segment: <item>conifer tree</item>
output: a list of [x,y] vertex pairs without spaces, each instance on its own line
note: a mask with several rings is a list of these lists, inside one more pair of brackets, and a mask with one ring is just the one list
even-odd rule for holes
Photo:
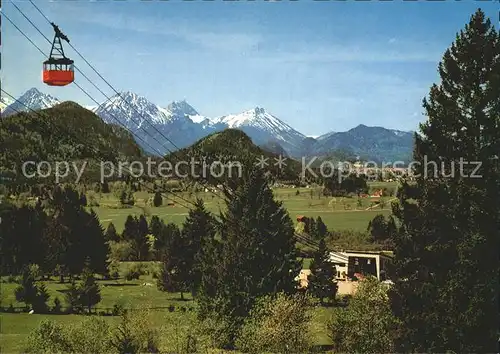
[[316,220],[316,235],[318,239],[322,239],[326,236],[328,231],[327,227],[320,216],[318,216]]
[[16,264],[16,259],[14,255],[16,248],[16,240],[14,224],[15,224],[17,208],[12,204],[3,201],[0,204],[0,248],[2,251],[2,257],[0,257],[1,266],[0,269],[0,274],[3,275],[13,274],[17,273]]
[[[441,83],[433,85],[428,98],[423,100],[428,119],[420,128],[420,135],[416,135],[415,161],[419,163],[414,170],[417,176],[415,185],[405,183],[399,190],[399,204],[392,209],[402,226],[393,237],[395,248],[394,272],[392,276],[395,280],[391,297],[393,311],[401,322],[396,348],[396,352],[496,352],[498,348],[498,329],[499,320],[498,281],[500,272],[498,259],[500,220],[498,201],[500,197],[498,154],[500,143],[500,47],[499,34],[481,10],[478,10],[444,55],[439,67]],[[476,179],[472,174],[483,176]]]
[[159,237],[163,227],[165,226],[163,221],[156,215],[155,215],[151,218],[150,227],[150,233],[157,238]]
[[157,253],[160,254],[168,247],[172,241],[178,237],[181,231],[177,225],[173,223],[164,224],[162,220],[161,222],[162,226],[160,230],[159,235],[155,238],[154,247]]
[[46,286],[44,283],[40,283],[37,287],[37,296],[35,300],[35,303],[33,303],[33,308],[36,312],[41,313],[45,313],[49,312],[49,307],[47,303],[50,298],[50,294],[49,294]]
[[80,202],[82,206],[87,206],[87,198],[85,194],[86,193],[81,192],[83,193],[80,193]]
[[211,268],[216,271],[211,274],[204,274],[198,297],[201,319],[209,317],[223,319],[229,334],[224,347],[233,347],[238,332],[253,306],[257,298],[282,291],[289,294],[295,292],[298,284],[295,279],[302,267],[297,259],[293,223],[282,203],[275,200],[268,181],[260,170],[252,170],[248,179],[237,188],[232,198],[228,201],[227,212],[221,215],[221,245],[213,248],[217,253],[207,258],[218,261],[216,265],[201,264],[202,268]]
[[143,260],[147,260],[148,256],[149,249],[148,242],[149,227],[146,219],[144,215],[141,215],[137,223],[137,231],[135,239],[132,240],[134,249],[136,253],[137,260],[141,261]]
[[314,252],[314,257],[311,263],[310,268],[311,273],[308,277],[308,291],[314,296],[320,300],[321,304],[323,304],[325,298],[328,300],[334,300],[338,289],[335,279],[336,277],[336,268],[329,258],[329,252],[326,246],[324,239],[320,239],[318,250]]
[[139,232],[138,229],[138,219],[131,215],[128,215],[126,220],[125,222],[124,229],[122,233],[122,239],[126,241],[132,241],[136,239]]
[[70,274],[79,274],[82,270],[87,253],[82,251],[87,234],[85,225],[88,219],[85,216],[86,212],[83,208],[79,195],[76,191],[69,186],[62,189],[58,186],[53,189],[49,207],[53,210],[52,217],[53,219],[50,227],[51,233],[47,235],[50,239],[54,239],[51,243],[52,247],[56,250],[56,254],[60,257],[55,264],[59,264],[65,266]]
[[101,185],[100,192],[105,193],[105,194],[110,193],[110,190],[109,185],[107,181],[104,181]]
[[100,288],[95,279],[92,271],[90,267],[90,263],[88,260],[86,266],[82,275],[82,281],[80,286],[78,290],[79,294],[79,302],[82,306],[86,306],[90,314],[92,307],[101,301]]
[[105,236],[105,240],[109,242],[109,241],[118,242],[120,241],[120,236],[119,236],[113,223],[111,221],[106,230]]
[[89,266],[91,270],[99,274],[104,275],[108,274],[108,258],[110,250],[109,246],[105,239],[104,232],[98,217],[94,210],[91,210],[90,214],[86,213],[85,217],[88,220],[86,224],[86,236],[83,242],[85,246],[83,247],[82,252],[85,251],[84,255],[88,257],[90,261]]
[[374,241],[379,242],[377,241],[382,241],[387,238],[389,237],[389,227],[383,214],[378,214],[370,221],[368,225],[367,230],[370,234],[373,240]]
[[162,196],[160,192],[155,192],[153,200],[153,205],[156,207],[158,207],[162,205],[163,201]]
[[38,288],[35,279],[27,267],[23,271],[20,284],[15,290],[15,297],[18,302],[24,302],[27,306],[35,304],[37,302],[38,292]]
[[172,236],[162,253],[161,261],[162,265],[157,283],[158,289],[162,291],[175,292],[180,292],[181,296],[181,299],[184,299],[184,293],[188,290],[189,278],[189,270],[187,266],[186,256],[187,250],[187,244],[186,239],[180,231],[176,232],[172,232]]
[[205,242],[208,242],[215,237],[216,229],[216,225],[214,217],[206,210],[203,202],[200,198],[195,203],[194,208],[189,211],[189,214],[184,222],[182,232],[187,246],[186,251],[182,253],[186,257],[184,264],[186,268],[183,273],[187,275],[187,282],[193,294],[196,294],[201,282],[201,264],[200,266],[201,252]]
[[67,287],[64,295],[69,309],[70,313],[73,313],[80,310],[81,308],[80,295],[80,291],[79,287],[73,279],[68,287]]

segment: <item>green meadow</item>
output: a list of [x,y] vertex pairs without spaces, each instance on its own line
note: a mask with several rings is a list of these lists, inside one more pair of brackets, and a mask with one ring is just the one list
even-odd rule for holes
[[[350,229],[358,231],[365,231],[369,221],[378,214],[389,215],[391,211],[391,202],[395,197],[370,198],[346,197],[339,197],[335,198],[323,196],[320,189],[306,188],[276,188],[274,192],[277,199],[282,201],[289,213],[291,218],[296,222],[297,216],[320,217],[330,230],[343,230]],[[182,193],[163,193],[163,205],[159,207],[146,206],[146,201],[152,196],[149,192],[135,192],[135,205],[129,208],[117,209],[118,202],[113,194],[104,194],[95,196],[99,203],[99,207],[93,207],[104,227],[113,222],[118,232],[122,231],[127,215],[139,215],[144,214],[149,217],[156,215],[165,221],[180,224],[184,221],[189,211],[188,207],[198,198],[203,199],[208,210],[216,214],[224,209],[224,204],[218,192],[200,192],[196,194]],[[395,190],[396,182],[374,182],[372,188],[387,188]],[[375,201],[381,202],[376,206]]]

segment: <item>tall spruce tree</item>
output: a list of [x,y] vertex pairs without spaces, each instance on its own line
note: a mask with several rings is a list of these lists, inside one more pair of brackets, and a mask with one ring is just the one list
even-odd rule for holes
[[318,216],[316,220],[316,238],[321,239],[322,239],[327,235],[328,231],[327,227],[320,216]]
[[120,236],[119,236],[113,223],[111,221],[106,230],[105,236],[105,240],[109,242],[109,241],[116,242],[120,241]]
[[122,239],[126,241],[132,241],[138,237],[137,234],[139,233],[138,228],[138,222],[137,218],[131,215],[128,215],[124,225],[124,229],[122,233]]
[[83,268],[87,252],[82,252],[83,249],[88,250],[84,245],[87,235],[86,225],[88,213],[84,210],[78,193],[68,185],[63,190],[57,185],[52,192],[48,208],[52,211],[52,225],[48,225],[50,233],[46,235],[49,239],[52,239],[51,244],[56,254],[60,257],[56,263],[65,267],[71,275],[80,274]]
[[154,247],[157,253],[157,254],[161,255],[167,248],[170,244],[180,233],[180,229],[176,224],[172,223],[165,224],[161,220],[161,227],[159,232],[157,236],[155,235]]
[[90,260],[87,260],[84,270],[82,274],[82,281],[78,289],[79,293],[79,301],[81,305],[87,307],[89,313],[91,313],[91,308],[101,301],[101,296],[99,284],[96,281],[92,270],[90,267]]
[[161,258],[162,266],[158,277],[157,284],[158,289],[162,291],[175,292],[180,292],[181,296],[181,299],[184,299],[184,293],[188,290],[189,274],[189,270],[186,265],[187,253],[187,244],[186,239],[179,229],[177,227],[177,232],[172,232],[171,237],[161,253]]
[[204,246],[204,243],[209,242],[215,237],[216,229],[216,223],[213,215],[206,210],[203,202],[200,198],[195,203],[194,208],[190,210],[188,215],[183,225],[182,233],[186,243],[187,248],[184,254],[186,258],[184,264],[186,268],[183,273],[187,275],[188,277],[187,281],[193,295],[195,295],[200,287],[201,279],[201,253]]
[[478,10],[444,55],[439,67],[441,83],[432,87],[428,98],[424,99],[424,106],[429,120],[420,126],[420,135],[416,135],[414,160],[420,164],[414,169],[417,176],[415,184],[404,183],[400,190],[399,203],[393,207],[395,216],[400,220],[401,227],[393,239],[395,250],[394,276],[396,281],[391,294],[393,311],[402,323],[396,345],[397,352],[497,352],[499,316],[498,282],[500,273],[498,258],[500,221],[498,202],[500,198],[500,175],[498,161],[500,144],[500,36],[482,11]]
[[153,205],[156,207],[160,207],[162,205],[163,201],[163,199],[161,193],[157,191],[158,192],[155,192],[153,200]]
[[213,253],[204,259],[217,262],[216,266],[212,265],[202,264],[202,268],[211,268],[215,271],[210,275],[204,274],[198,298],[201,319],[209,317],[223,320],[226,325],[225,331],[229,334],[223,347],[233,347],[235,339],[245,319],[254,305],[257,298],[282,291],[286,293],[295,293],[298,284],[295,279],[302,266],[297,259],[293,223],[282,203],[275,200],[267,179],[261,171],[253,170],[248,179],[241,184],[227,203],[227,212],[221,216],[222,224],[220,230],[221,236],[220,247],[208,243]]
[[91,214],[85,213],[85,217],[87,221],[85,225],[86,232],[86,236],[84,239],[82,252],[89,258],[90,262],[87,266],[94,272],[105,276],[108,272],[108,258],[110,251],[109,246],[105,239],[104,232],[97,214],[92,209],[90,213]]
[[148,241],[147,235],[149,234],[149,227],[146,219],[144,215],[140,215],[137,225],[137,230],[136,237],[133,241],[133,246],[137,256],[137,260],[142,261],[148,259],[148,254],[149,250]]
[[163,221],[156,215],[153,215],[150,222],[150,233],[156,238],[158,238],[159,237],[163,227],[165,226]]
[[335,280],[336,276],[336,267],[330,260],[330,255],[325,243],[325,239],[320,239],[318,250],[314,253],[314,257],[311,263],[310,268],[311,273],[308,278],[308,291],[314,296],[320,300],[323,305],[325,297],[329,301],[334,300],[338,289],[337,284]]

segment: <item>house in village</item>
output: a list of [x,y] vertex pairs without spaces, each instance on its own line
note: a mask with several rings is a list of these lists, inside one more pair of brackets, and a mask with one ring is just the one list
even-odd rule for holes
[[297,218],[297,222],[304,222],[306,221],[306,217],[302,215],[298,215]]
[[386,280],[387,267],[392,260],[392,256],[387,252],[377,251],[378,252],[360,251],[345,251],[341,252],[330,252],[330,261],[335,264],[337,272],[337,280],[343,280],[357,278],[364,275],[370,275],[375,276],[378,280],[382,281]]
[[[337,273],[336,278],[338,286],[338,294],[351,294],[356,290],[357,284],[357,280],[363,279],[363,276],[370,275],[374,276],[380,281],[387,281],[386,273],[388,265],[392,262],[392,255],[387,252],[349,251],[342,252],[330,252],[330,260],[335,265]],[[307,287],[308,283],[307,279],[310,274],[310,269],[303,269],[297,278],[301,287]]]

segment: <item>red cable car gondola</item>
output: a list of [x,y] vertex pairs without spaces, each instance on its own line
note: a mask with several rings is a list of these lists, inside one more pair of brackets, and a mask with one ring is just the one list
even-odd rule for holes
[[63,50],[61,38],[69,43],[69,39],[60,30],[56,24],[52,23],[50,24],[54,27],[55,34],[49,58],[43,64],[43,82],[50,86],[66,86],[74,81],[74,74],[73,65],[74,61],[66,57]]

